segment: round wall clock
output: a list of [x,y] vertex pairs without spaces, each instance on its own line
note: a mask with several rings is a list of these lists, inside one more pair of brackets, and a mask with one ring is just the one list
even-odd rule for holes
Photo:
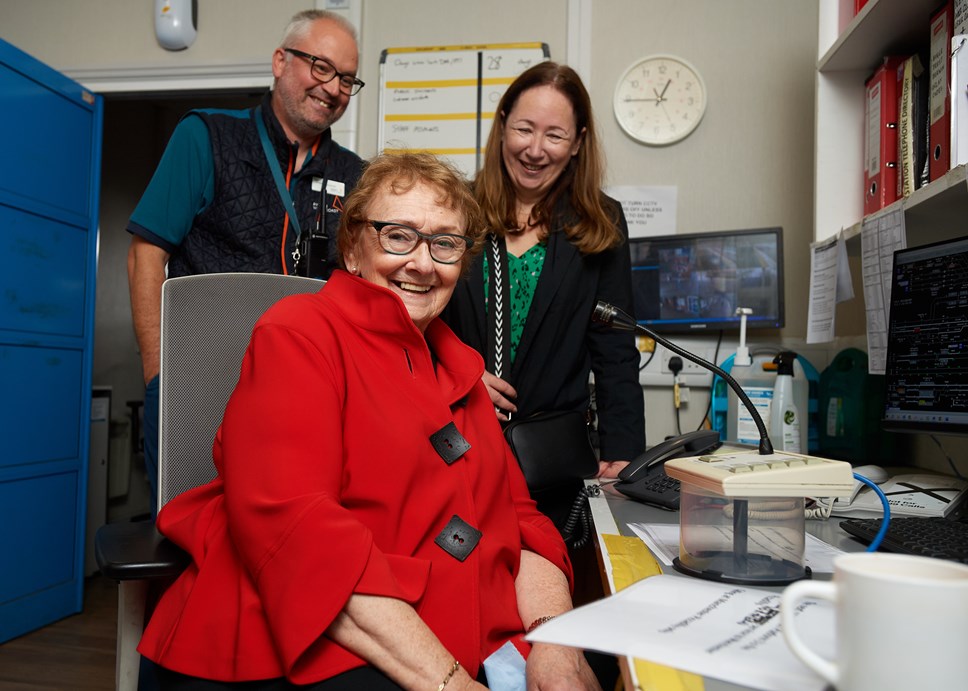
[[626,69],[616,86],[613,101],[614,114],[621,128],[632,138],[647,145],[662,146],[680,142],[697,127],[703,116],[707,101],[705,85],[697,70],[683,59],[669,55],[654,55],[638,60]]

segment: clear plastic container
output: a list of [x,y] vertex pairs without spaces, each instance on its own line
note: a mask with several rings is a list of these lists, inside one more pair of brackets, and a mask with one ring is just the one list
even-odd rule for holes
[[805,500],[801,497],[726,497],[703,489],[691,483],[681,482],[679,557],[674,560],[674,567],[680,572],[710,580],[729,583],[767,586],[784,584],[810,577],[810,569],[804,565],[805,539]]

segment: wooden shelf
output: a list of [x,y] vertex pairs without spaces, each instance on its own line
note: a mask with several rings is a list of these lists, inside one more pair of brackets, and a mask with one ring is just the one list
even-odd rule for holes
[[[892,204],[865,218],[877,217],[902,209],[905,215],[905,224],[909,245],[918,245],[967,234],[965,219],[968,212],[968,168],[964,164],[951,170],[944,176],[917,190],[909,196]],[[860,236],[863,220],[844,229],[844,236],[847,241]]]
[[939,0],[869,0],[862,10],[857,14],[818,61],[818,72],[854,71],[858,70],[871,72],[886,54],[920,49],[927,45],[931,13],[939,6]]

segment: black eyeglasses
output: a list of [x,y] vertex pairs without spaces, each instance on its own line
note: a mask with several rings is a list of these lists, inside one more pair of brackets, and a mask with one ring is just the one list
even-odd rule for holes
[[315,56],[297,49],[285,48],[284,51],[310,61],[310,71],[312,76],[321,83],[327,83],[335,77],[339,77],[339,88],[342,93],[352,96],[356,95],[365,84],[362,80],[352,76],[338,72],[332,64],[327,59]]
[[471,239],[462,235],[446,233],[428,235],[406,225],[394,222],[386,222],[371,220],[367,220],[368,224],[376,231],[382,248],[388,253],[396,255],[407,255],[414,251],[420,241],[426,241],[429,247],[431,258],[435,261],[442,264],[456,264],[472,245]]

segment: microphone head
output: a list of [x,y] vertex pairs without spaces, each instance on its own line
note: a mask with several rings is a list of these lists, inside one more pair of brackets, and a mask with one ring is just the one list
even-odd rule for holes
[[615,315],[615,308],[604,301],[599,300],[596,304],[591,318],[592,322],[605,324],[606,325],[611,325]]
[[603,324],[610,327],[622,330],[629,330],[634,331],[637,325],[636,321],[626,313],[620,309],[600,300],[596,304],[591,318],[592,322]]

